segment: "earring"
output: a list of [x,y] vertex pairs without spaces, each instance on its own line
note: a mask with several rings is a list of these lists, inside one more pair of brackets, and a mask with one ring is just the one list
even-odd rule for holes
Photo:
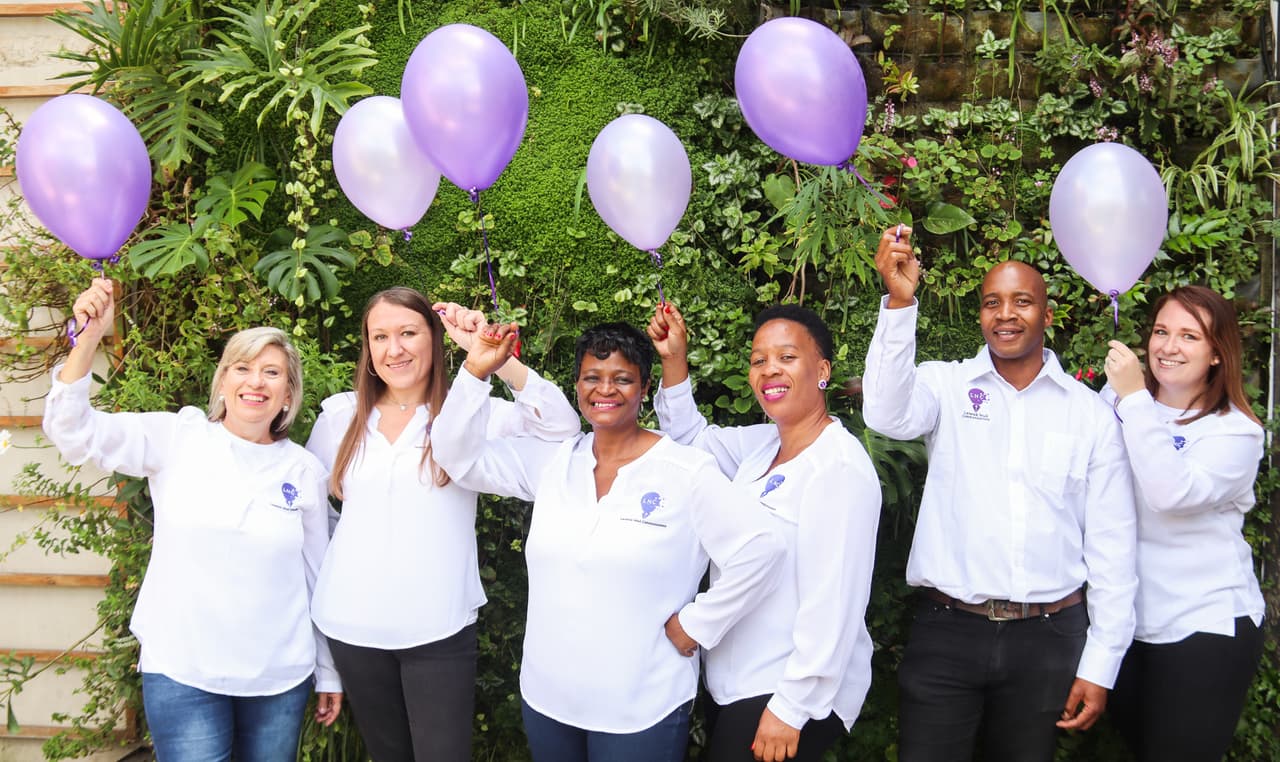
[[288,404],[284,404],[282,408],[282,412],[287,413],[289,412],[290,407]]
[[367,368],[369,375],[376,377],[377,377],[377,374],[375,370],[371,364],[367,367]]
[[225,395],[219,394],[217,398],[217,402],[221,403],[225,402]]
[[821,390],[825,390],[828,386],[828,381],[825,379],[820,379],[818,383],[818,388]]

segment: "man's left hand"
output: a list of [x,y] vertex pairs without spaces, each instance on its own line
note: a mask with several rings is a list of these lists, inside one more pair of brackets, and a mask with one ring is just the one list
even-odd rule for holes
[[1105,710],[1108,689],[1077,677],[1073,683],[1062,714],[1062,719],[1056,723],[1057,727],[1067,730],[1087,730],[1095,724]]
[[783,762],[787,759],[793,758],[797,755],[800,731],[783,722],[766,707],[762,715],[752,747],[752,751],[756,760],[760,762]]

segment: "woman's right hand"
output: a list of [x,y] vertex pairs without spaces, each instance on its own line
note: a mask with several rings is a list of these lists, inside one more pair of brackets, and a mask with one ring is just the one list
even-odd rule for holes
[[1133,393],[1146,388],[1145,377],[1141,362],[1135,353],[1121,342],[1112,339],[1108,343],[1109,349],[1104,364],[1108,383],[1119,399],[1123,399]]
[[486,379],[501,367],[512,357],[518,336],[518,326],[515,322],[508,324],[490,324],[478,330],[474,335],[464,366],[469,373],[480,379]]
[[114,314],[114,287],[112,281],[106,278],[98,277],[93,280],[90,286],[77,297],[73,307],[73,313],[76,324],[76,331],[80,332],[76,339],[77,346],[84,344],[91,349],[96,347],[112,323]]
[[911,306],[914,302],[914,295],[920,280],[920,263],[916,257],[910,241],[912,229],[905,225],[899,224],[884,231],[880,238],[875,259],[875,263],[885,285],[888,296],[888,308],[893,309]]
[[686,358],[688,334],[682,313],[670,302],[663,302],[658,305],[646,330],[661,360],[666,361],[674,358],[682,360]]

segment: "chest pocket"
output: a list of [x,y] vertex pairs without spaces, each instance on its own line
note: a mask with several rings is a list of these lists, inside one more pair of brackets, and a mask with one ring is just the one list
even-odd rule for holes
[[1087,477],[1088,450],[1079,436],[1056,432],[1049,432],[1044,435],[1038,467],[1039,487],[1046,492],[1057,495],[1074,494],[1084,491]]

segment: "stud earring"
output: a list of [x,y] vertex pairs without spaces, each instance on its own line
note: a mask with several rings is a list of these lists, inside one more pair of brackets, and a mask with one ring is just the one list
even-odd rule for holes
[[828,386],[828,381],[825,379],[821,379],[818,383],[818,388],[821,390],[825,390]]
[[289,412],[290,407],[288,404],[284,404],[282,408],[282,412],[287,413]]
[[217,398],[217,401],[221,403],[225,402],[225,395],[219,394]]

